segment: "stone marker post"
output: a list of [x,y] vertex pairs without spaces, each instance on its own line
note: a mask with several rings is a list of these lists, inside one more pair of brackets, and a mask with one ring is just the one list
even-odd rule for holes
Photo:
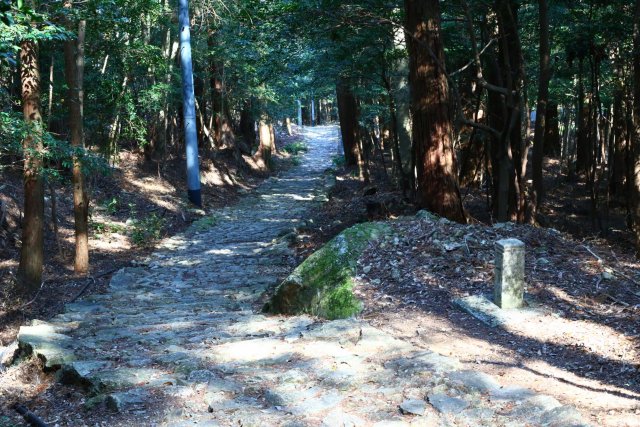
[[502,309],[517,308],[523,307],[524,287],[525,247],[524,243],[517,239],[504,239],[496,242],[494,290],[494,303]]

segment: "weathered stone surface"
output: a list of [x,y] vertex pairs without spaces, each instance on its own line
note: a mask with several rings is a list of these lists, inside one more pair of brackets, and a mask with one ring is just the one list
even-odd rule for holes
[[517,324],[521,322],[526,322],[544,314],[544,310],[536,306],[534,302],[525,298],[529,306],[515,310],[502,310],[491,301],[484,295],[471,295],[471,296],[453,299],[453,303],[460,308],[485,324],[492,327],[513,324]]
[[428,395],[428,400],[431,405],[437,410],[441,413],[446,414],[456,414],[462,411],[468,407],[468,402],[462,399],[455,397],[451,397],[445,394],[441,393],[434,393]]
[[361,303],[353,294],[353,287],[352,278],[355,273],[357,259],[370,242],[390,232],[390,228],[385,223],[366,223],[356,225],[342,232],[319,250],[310,256],[286,279],[281,283],[267,305],[266,309],[271,312],[292,314],[301,313],[307,313],[331,319],[343,318],[351,316],[361,311]]
[[453,372],[449,374],[449,379],[456,383],[460,384],[472,391],[477,391],[481,393],[492,392],[499,389],[500,387],[499,383],[491,376],[480,372],[468,370]]
[[318,395],[301,400],[293,405],[289,406],[289,410],[296,415],[300,415],[315,414],[335,407],[343,401],[344,397],[339,393],[334,391],[330,391],[326,393],[319,393]]
[[43,360],[45,368],[50,369],[57,368],[64,364],[75,360],[76,358],[74,351],[75,346],[72,338],[66,335],[57,332],[59,329],[52,325],[41,323],[31,326],[21,326],[18,336],[18,341],[20,349],[27,354],[33,354]]
[[496,242],[496,253],[494,277],[494,303],[499,307],[503,309],[521,308],[524,304],[524,288],[525,284],[524,279],[525,262],[524,243],[517,239],[503,239]]
[[126,412],[144,409],[146,403],[149,399],[149,391],[145,389],[134,389],[124,392],[112,393],[107,396],[105,402],[108,409],[118,412]]
[[457,370],[461,368],[461,364],[458,360],[428,351],[412,351],[399,358],[390,360],[386,366],[396,369],[403,373],[411,375],[422,373],[430,373],[441,374]]
[[521,401],[535,395],[535,393],[529,389],[521,387],[513,386],[509,386],[496,389],[490,390],[490,398],[495,401]]
[[96,385],[91,379],[91,375],[92,373],[106,368],[110,366],[109,362],[100,360],[93,360],[91,361],[74,361],[63,365],[59,372],[57,373],[58,381],[64,384],[77,385],[85,388],[92,392],[97,392]]
[[337,410],[331,412],[323,419],[322,424],[323,427],[356,427],[365,426],[368,424],[363,419],[357,416],[345,413],[341,410]]
[[402,413],[407,414],[420,415],[424,415],[426,408],[426,403],[424,400],[416,399],[408,399],[403,401],[400,405],[400,409]]
[[0,366],[10,366],[14,361],[18,353],[19,347],[18,342],[14,340],[14,342],[4,347],[0,347]]

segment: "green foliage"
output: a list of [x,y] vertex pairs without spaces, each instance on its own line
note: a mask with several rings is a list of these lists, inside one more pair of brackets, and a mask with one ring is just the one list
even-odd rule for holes
[[[6,112],[0,112],[0,156],[9,155],[17,155],[21,153],[22,147],[22,139],[24,135],[23,126],[24,123],[20,115],[16,113]],[[0,168],[2,168],[3,164],[0,164]]]
[[131,227],[130,236],[133,243],[138,246],[148,246],[162,237],[164,229],[166,223],[165,219],[155,213],[153,213],[141,219],[134,219]]
[[44,151],[38,151],[31,148],[27,148],[29,156],[40,157],[44,165],[42,172],[46,178],[60,181],[63,177],[64,170],[57,169],[55,165],[61,165],[63,169],[70,170],[73,166],[74,158],[82,164],[83,171],[87,176],[96,173],[104,175],[109,172],[108,164],[103,158],[81,147],[73,147],[66,141],[57,138],[49,132],[43,132],[38,123],[29,124],[24,121],[21,114],[15,113],[0,112],[0,155],[13,155],[19,157],[24,156],[24,149],[22,141],[27,138],[41,138],[44,146]]
[[296,141],[285,145],[283,148],[284,151],[292,155],[298,155],[303,152],[307,152],[308,151],[308,147],[305,142],[300,141]]
[[61,27],[50,21],[48,15],[40,12],[31,8],[28,2],[15,2],[8,0],[0,0],[0,62],[3,61],[13,64],[17,63],[16,56],[20,49],[20,41],[56,41],[65,40],[73,36],[73,35]]
[[113,197],[113,198],[105,200],[102,205],[105,210],[108,214],[113,215],[118,211],[119,207],[119,201],[117,197]]
[[111,222],[103,222],[90,220],[90,226],[94,233],[99,234],[122,233],[126,232],[126,228],[122,225]]
[[193,222],[192,227],[194,229],[198,231],[205,231],[216,225],[219,221],[219,220],[216,216],[210,215],[212,216],[206,216],[197,220]]

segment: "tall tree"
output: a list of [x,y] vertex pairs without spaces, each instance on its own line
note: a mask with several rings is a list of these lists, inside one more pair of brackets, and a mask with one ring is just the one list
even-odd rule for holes
[[412,137],[416,169],[417,201],[419,205],[447,218],[461,222],[466,222],[466,215],[463,208],[458,184],[452,138],[452,129],[447,78],[443,46],[440,31],[440,12],[438,0],[404,0],[407,24],[410,71],[411,99],[413,116]]
[[40,286],[42,280],[43,262],[44,191],[42,171],[43,161],[42,118],[40,100],[40,83],[38,42],[33,39],[26,39],[20,43],[20,70],[22,103],[24,119],[28,126],[28,133],[23,141],[24,159],[24,214],[22,226],[22,243],[17,278],[23,292],[28,293]]
[[[68,90],[67,100],[69,116],[70,142],[73,147],[80,150],[84,148],[84,104],[83,82],[84,74],[84,48],[86,21],[81,19],[77,26],[77,38],[65,41],[64,47],[65,74]],[[76,153],[73,159],[73,193],[75,228],[75,257],[74,268],[76,273],[87,274],[89,267],[88,219],[89,200],[84,181],[81,157]],[[67,1],[64,6],[70,11],[72,7],[72,1]],[[68,18],[67,27],[70,31],[73,27],[72,20]]]
[[634,228],[636,240],[636,257],[640,257],[640,0],[636,0],[635,7],[633,33],[633,69],[634,73],[633,90],[633,131],[632,144],[633,166],[633,204]]
[[344,152],[345,162],[347,166],[354,166],[360,164],[360,154],[357,141],[357,128],[358,124],[357,109],[357,103],[354,95],[347,82],[341,81],[336,88],[339,118]]
[[539,0],[539,66],[538,99],[536,113],[533,154],[533,163],[532,167],[533,183],[535,195],[535,213],[540,209],[544,196],[543,171],[544,140],[546,125],[547,108],[549,93],[549,83],[551,72],[550,61],[549,25],[547,0]]

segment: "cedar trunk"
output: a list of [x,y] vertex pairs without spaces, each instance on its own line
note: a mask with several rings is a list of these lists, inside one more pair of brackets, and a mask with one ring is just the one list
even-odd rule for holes
[[[70,141],[72,146],[77,149],[84,149],[83,116],[83,86],[84,64],[84,44],[86,21],[79,21],[77,40],[67,40],[64,45],[65,75],[68,88],[68,94],[67,98],[69,117]],[[74,269],[76,273],[87,274],[89,267],[88,220],[88,208],[89,202],[84,182],[81,157],[73,156],[73,190],[75,233],[75,254]],[[67,7],[72,7],[69,1]]]
[[633,63],[634,79],[633,96],[634,100],[633,105],[633,129],[632,144],[633,166],[633,206],[634,228],[636,240],[636,257],[640,257],[640,0],[636,0],[635,6],[633,38],[634,43],[633,54]]
[[20,61],[20,70],[23,111],[25,122],[30,125],[29,133],[23,142],[24,154],[24,216],[22,226],[22,244],[17,277],[21,292],[29,294],[39,287],[42,281],[43,259],[44,191],[43,179],[41,170],[43,165],[41,156],[43,151],[42,132],[42,121],[40,101],[40,78],[38,60],[38,47],[36,41],[30,40],[21,42]]
[[544,196],[543,169],[544,145],[547,115],[547,108],[549,93],[549,82],[551,73],[550,62],[549,27],[547,0],[539,0],[539,38],[540,42],[539,53],[539,62],[540,70],[539,75],[538,98],[536,113],[533,153],[533,167],[532,171],[535,196],[535,211],[537,212],[542,204]]
[[452,138],[452,129],[446,72],[444,68],[444,52],[440,32],[440,13],[438,0],[405,0],[404,4],[407,19],[408,43],[410,62],[411,103],[413,114],[412,137],[416,162],[416,179],[417,189],[416,198],[419,205],[447,218],[461,222],[466,222],[466,215],[462,205],[457,178]]
[[357,140],[357,103],[354,95],[346,84],[340,83],[336,87],[338,105],[338,109],[341,133],[344,152],[345,162],[347,166],[353,166],[358,165],[359,151]]

